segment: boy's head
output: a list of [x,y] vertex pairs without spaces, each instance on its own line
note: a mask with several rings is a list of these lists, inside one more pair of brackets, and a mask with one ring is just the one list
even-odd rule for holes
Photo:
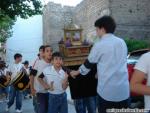
[[39,49],[39,56],[37,57],[42,58],[44,57],[44,50],[45,46],[43,45],[41,45]]
[[102,17],[97,20],[96,19],[95,25],[97,33],[98,36],[102,36],[107,33],[114,33],[116,26],[116,24],[114,20],[111,16],[104,16]]
[[29,62],[27,60],[23,62],[24,65],[27,69],[29,65]]
[[52,55],[52,61],[53,65],[57,67],[61,67],[63,64],[63,58],[61,53],[59,52],[54,52]]
[[22,55],[20,53],[16,53],[14,56],[14,59],[16,63],[18,63],[22,61]]
[[44,49],[43,50],[44,58],[51,60],[52,56],[52,51],[53,51],[51,46],[49,45],[45,45]]

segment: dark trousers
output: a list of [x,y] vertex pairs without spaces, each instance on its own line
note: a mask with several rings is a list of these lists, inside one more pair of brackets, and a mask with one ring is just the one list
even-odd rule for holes
[[88,97],[79,99],[74,99],[74,103],[76,112],[79,113],[87,113],[86,110],[87,108],[88,113],[96,113],[96,96],[90,96],[92,97]]
[[48,95],[49,97],[48,93],[37,93],[37,97],[38,109],[38,113],[47,113],[48,111]]
[[34,112],[37,113],[38,113],[38,107],[37,96],[35,96],[37,95],[33,96],[33,102]]
[[102,97],[98,95],[98,100],[97,98],[98,102],[98,112],[101,113],[112,113],[110,112],[106,112],[110,110],[108,109],[114,109],[112,108],[116,109],[129,108],[130,103],[129,99],[128,99],[118,102],[107,101],[102,98]]

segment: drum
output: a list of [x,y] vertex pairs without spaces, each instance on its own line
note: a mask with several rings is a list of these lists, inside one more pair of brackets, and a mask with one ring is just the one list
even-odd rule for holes
[[9,84],[4,84],[8,81],[7,80],[6,76],[2,75],[1,77],[0,75],[0,88],[4,88]]
[[26,89],[29,83],[29,77],[26,73],[22,71],[23,72],[18,73],[15,78],[11,81],[11,84],[16,88],[14,89],[21,90],[22,91]]

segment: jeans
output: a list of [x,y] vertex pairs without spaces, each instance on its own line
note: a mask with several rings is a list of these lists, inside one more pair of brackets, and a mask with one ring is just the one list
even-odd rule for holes
[[67,94],[66,93],[58,94],[50,94],[49,92],[49,100],[48,109],[48,113],[68,113],[68,109],[67,98]]
[[9,86],[6,87],[2,88],[4,87],[0,88],[0,94],[4,94],[3,93],[7,95],[8,95],[9,91]]
[[48,93],[37,93],[37,105],[38,109],[37,110],[38,112],[36,113],[47,113],[48,109]]
[[24,97],[28,95],[29,93],[30,95],[30,89],[26,89],[23,91]]
[[34,112],[37,113],[38,113],[38,107],[37,96],[33,96],[33,102]]
[[116,109],[129,108],[130,104],[130,100],[128,99],[118,102],[107,101],[102,98],[102,97],[98,95],[97,102],[98,100],[98,113],[107,113],[108,108],[109,109],[114,109],[112,108]]
[[96,96],[92,96],[94,97],[90,97],[79,99],[75,99],[74,101],[75,109],[77,113],[86,113],[86,108],[88,112],[89,113],[96,113]]
[[21,110],[22,104],[22,92],[18,90],[15,89],[14,86],[10,86],[9,97],[9,102],[7,104],[9,109],[14,103],[14,100],[16,96],[16,108],[14,109],[18,109]]

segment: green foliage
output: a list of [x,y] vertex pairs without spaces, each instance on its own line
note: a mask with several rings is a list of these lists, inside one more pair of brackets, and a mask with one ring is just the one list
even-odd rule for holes
[[41,0],[0,0],[0,42],[4,42],[8,39],[7,38],[11,37],[12,33],[12,26],[14,23],[17,16],[21,16],[20,17],[25,19],[34,15],[42,14],[42,5],[40,1]]
[[4,17],[0,19],[3,21],[0,21],[0,42],[5,42],[7,38],[11,37],[12,33],[12,29],[11,31],[12,27],[13,23],[14,25],[14,20],[13,20],[7,16]]
[[33,15],[41,14],[42,12],[42,5],[40,1],[41,0],[0,0],[0,12],[2,12],[2,14],[0,14],[0,19],[4,16],[5,18],[5,15],[9,16],[10,18],[15,19],[16,16],[20,16],[22,18],[27,18]]
[[129,52],[140,49],[149,48],[150,48],[150,42],[147,40],[131,39],[127,38],[126,37],[125,41],[127,45],[128,49],[128,53]]

